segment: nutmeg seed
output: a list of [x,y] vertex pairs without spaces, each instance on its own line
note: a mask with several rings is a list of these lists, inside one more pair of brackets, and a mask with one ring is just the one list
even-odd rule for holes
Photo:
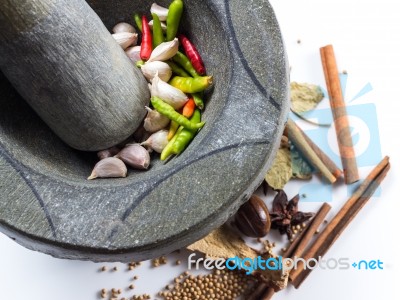
[[269,230],[270,232],[271,223],[268,209],[263,200],[256,195],[252,195],[248,201],[241,206],[237,213],[235,217],[235,223],[237,227],[241,232],[247,236],[252,237],[262,237],[268,234]]

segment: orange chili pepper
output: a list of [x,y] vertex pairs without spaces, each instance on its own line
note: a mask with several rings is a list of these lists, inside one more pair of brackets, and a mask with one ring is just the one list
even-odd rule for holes
[[186,118],[190,118],[193,114],[196,107],[196,106],[195,102],[193,98],[189,98],[189,99],[186,103],[183,108],[183,112],[182,113]]

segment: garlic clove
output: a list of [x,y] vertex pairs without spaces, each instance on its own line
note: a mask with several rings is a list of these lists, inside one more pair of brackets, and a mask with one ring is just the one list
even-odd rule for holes
[[128,165],[135,169],[148,169],[148,168],[150,164],[150,156],[148,152],[144,147],[139,144],[128,144],[114,157],[116,157],[120,159]]
[[161,153],[168,143],[168,130],[163,129],[165,130],[160,130],[152,134],[145,142],[141,143],[142,147],[143,146],[149,147],[158,153]]
[[144,129],[149,132],[153,133],[160,130],[164,128],[169,124],[170,120],[170,119],[163,115],[159,113],[159,112],[148,107],[145,107],[148,112],[146,117],[144,121]]
[[136,45],[137,43],[138,35],[137,33],[121,32],[119,33],[112,34],[112,35],[117,42],[124,50],[128,47],[132,45]]
[[144,76],[145,76],[147,80],[152,81],[157,72],[158,72],[158,76],[164,81],[169,81],[172,75],[172,71],[170,67],[167,63],[159,61],[154,61],[152,62],[148,62],[144,64],[141,68],[141,70]]
[[152,97],[156,96],[160,98],[165,102],[171,105],[175,110],[179,109],[184,106],[188,99],[187,95],[178,89],[161,80],[157,74],[153,78],[152,82],[151,95]]
[[117,24],[112,28],[113,33],[119,33],[123,32],[136,33],[136,31],[134,27],[130,24],[123,22]]
[[[160,22],[161,24],[162,31],[165,33],[167,29],[167,26],[165,22]],[[153,28],[153,20],[151,20],[150,22],[149,20],[149,25],[152,30]]]
[[128,47],[125,51],[126,54],[130,59],[133,63],[135,63],[141,60],[140,53],[141,47],[139,46],[134,46],[132,47]]
[[91,174],[88,178],[88,180],[91,180],[97,178],[111,178],[126,177],[127,175],[127,169],[123,161],[117,158],[113,157],[108,157],[99,161],[95,166]]
[[159,5],[155,3],[153,3],[150,9],[151,14],[155,13],[158,17],[159,17],[160,21],[165,21],[167,20],[168,12],[169,10],[166,8]]
[[120,148],[113,146],[114,147],[97,152],[97,155],[100,160],[110,157],[114,157],[118,152],[119,154]]
[[155,61],[164,61],[169,59],[173,57],[178,51],[179,46],[179,42],[177,38],[173,40],[168,42],[164,42],[159,45],[153,50],[149,59],[148,62]]

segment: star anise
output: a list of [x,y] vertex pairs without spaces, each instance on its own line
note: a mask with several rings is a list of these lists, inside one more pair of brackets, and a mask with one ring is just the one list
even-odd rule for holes
[[286,193],[282,190],[279,190],[277,195],[274,197],[272,212],[270,212],[271,222],[272,222],[271,227],[273,229],[278,229],[281,234],[287,233],[288,239],[292,239],[293,235],[292,227],[302,223],[308,220],[315,215],[312,213],[306,213],[298,211],[298,203],[300,198],[298,194],[289,201],[288,201]]

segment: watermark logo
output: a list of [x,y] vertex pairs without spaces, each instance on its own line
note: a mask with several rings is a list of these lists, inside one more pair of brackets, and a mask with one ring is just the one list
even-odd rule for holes
[[337,259],[335,258],[323,259],[320,255],[317,260],[316,258],[305,259],[296,257],[292,258],[284,258],[281,256],[264,259],[260,256],[253,258],[240,258],[236,256],[225,260],[221,258],[220,259],[200,258],[195,259],[196,253],[192,253],[188,258],[188,269],[192,271],[192,268],[198,270],[202,267],[208,270],[218,269],[219,270],[227,269],[232,270],[244,270],[247,275],[251,274],[255,271],[260,270],[282,271],[284,272],[292,269],[296,269],[300,268],[313,270],[319,268],[323,270],[348,270],[352,268],[360,270],[383,270],[384,266],[382,260],[362,260],[351,262],[350,258],[344,257]]
[[384,269],[383,262],[378,259],[379,260],[368,260],[370,261],[365,260],[361,260],[357,262],[353,262],[352,265],[353,268],[360,270],[382,270]]
[[[353,144],[356,154],[357,162],[359,167],[371,166],[381,159],[381,151],[376,108],[374,104],[370,103],[367,104],[351,105],[347,107],[347,112],[352,134]],[[340,154],[338,150],[335,129],[333,125],[329,127],[319,127],[318,129],[306,131],[307,135],[333,160],[339,165],[341,165]],[[331,109],[320,109],[312,112],[313,118],[320,121],[332,119],[332,114]]]
[[[346,103],[346,108],[350,126],[350,130],[352,137],[358,167],[367,167],[376,165],[382,158],[378,123],[376,107],[373,103],[360,103],[359,99],[373,90],[372,85],[368,82],[359,92]],[[342,166],[340,155],[338,148],[335,127],[333,124],[332,112],[330,108],[328,109],[316,109],[306,113],[303,117],[321,125],[312,129],[305,130],[306,134],[340,167]],[[307,201],[322,201],[327,202],[332,201],[332,185],[328,184],[316,184],[310,183],[304,185],[300,191],[300,195],[308,195],[302,200]],[[348,76],[341,73],[341,82],[343,93],[345,94]],[[352,194],[358,183],[349,186],[348,191],[348,195]]]

